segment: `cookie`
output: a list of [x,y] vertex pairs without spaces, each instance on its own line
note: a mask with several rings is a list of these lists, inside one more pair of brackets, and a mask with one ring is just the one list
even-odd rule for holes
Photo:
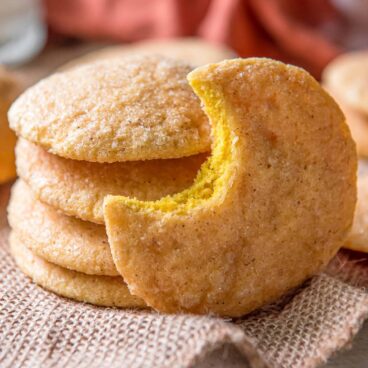
[[180,159],[142,161],[106,164],[85,162],[66,159],[51,154],[39,147],[23,139],[19,139],[16,149],[16,158],[18,175],[29,184],[32,190],[41,201],[61,210],[66,214],[99,224],[104,224],[102,204],[104,197],[109,194],[129,196],[144,200],[155,200],[167,195],[179,192],[191,185],[201,165],[206,157],[205,153]]
[[8,181],[14,178],[16,174],[15,171],[15,165],[14,148],[16,140],[16,137],[13,132],[9,129],[7,115],[8,110],[12,102],[19,92],[19,85],[15,78],[3,68],[0,66],[0,184]]
[[130,294],[126,285],[121,277],[94,276],[68,270],[46,261],[32,253],[23,243],[21,237],[15,232],[11,232],[10,239],[11,252],[19,268],[37,284],[50,291],[62,296],[70,298],[79,301],[101,306],[106,306],[128,308],[144,308],[145,304],[142,300]]
[[13,188],[8,210],[8,221],[17,234],[21,235],[25,245],[35,254],[50,262],[69,269],[88,274],[97,275],[115,276],[119,275],[113,263],[104,226],[94,224],[66,216],[50,207],[36,200],[29,187],[23,181],[18,181]]
[[299,68],[271,60],[254,58],[231,60],[198,68],[188,75],[188,79],[194,90],[199,96],[212,123],[214,140],[212,154],[201,170],[192,186],[181,193],[154,201],[141,201],[121,196],[108,196],[104,203],[104,212],[110,247],[116,267],[128,285],[129,290],[157,310],[172,313],[185,312],[231,316],[240,316],[276,299],[322,269],[344,243],[352,223],[356,199],[356,181],[357,159],[354,144],[342,113],[337,104],[308,73]]
[[347,240],[345,247],[354,250],[368,253],[368,174],[358,176],[358,197],[354,220],[352,228]]
[[368,157],[368,117],[351,108],[343,103],[339,102],[339,105],[344,113],[348,124],[351,131],[352,136],[356,144],[357,152],[360,157]]
[[360,157],[368,157],[368,117],[352,108],[342,101],[344,100],[335,92],[325,86],[324,87],[327,91],[335,100],[339,105],[343,112],[346,118],[346,121],[350,129],[353,138],[356,144],[357,152]]
[[330,89],[340,95],[343,102],[362,113],[368,115],[368,51],[360,51],[343,54],[332,61],[325,69],[322,76],[323,83]]
[[211,43],[198,38],[181,38],[177,39],[147,40],[126,45],[121,45],[109,47],[88,53],[63,65],[60,69],[61,71],[68,70],[78,67],[84,64],[107,59],[118,59],[130,55],[148,55],[157,54],[166,57],[174,58],[188,63],[194,66],[198,66],[210,63],[218,62],[223,60],[232,58],[236,56],[235,52],[223,45]]
[[45,79],[29,89],[16,100],[9,112],[10,127],[20,136],[37,144],[54,154],[71,159],[95,162],[115,162],[141,160],[178,158],[209,151],[211,141],[208,119],[201,109],[199,101],[186,80],[186,75],[192,69],[187,64],[171,59],[154,56],[134,56],[87,65],[64,73],[57,73]]

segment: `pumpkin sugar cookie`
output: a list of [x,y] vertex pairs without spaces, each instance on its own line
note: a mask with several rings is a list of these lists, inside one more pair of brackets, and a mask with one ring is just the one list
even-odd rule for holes
[[20,136],[37,144],[54,154],[71,159],[95,162],[110,162],[178,158],[206,152],[210,149],[210,131],[207,117],[201,109],[199,101],[186,80],[186,76],[191,69],[189,65],[173,59],[154,56],[134,56],[114,60],[110,60],[84,66],[68,72],[54,74],[29,89],[16,100],[9,112],[10,127]]
[[32,253],[27,247],[23,245],[22,239],[17,233],[12,232],[9,239],[10,243],[11,252],[19,268],[37,284],[48,290],[65,297],[80,301],[102,306],[129,308],[145,308],[146,306],[142,300],[130,294],[126,285],[121,277],[94,276],[68,270],[46,261]]
[[94,224],[66,216],[35,199],[34,195],[24,182],[19,181],[13,186],[11,198],[8,209],[8,220],[12,229],[25,240],[24,244],[36,255],[59,266],[87,274],[113,276],[119,275],[113,263],[104,226]]
[[236,53],[223,45],[211,43],[199,38],[189,38],[161,39],[147,40],[131,44],[108,47],[95,51],[89,53],[73,60],[63,65],[59,70],[63,71],[72,69],[88,63],[109,59],[118,59],[130,55],[148,55],[157,54],[164,57],[174,58],[188,63],[194,66],[198,66],[210,63],[213,63],[236,57]]
[[331,90],[336,92],[346,104],[364,114],[368,115],[368,51],[359,51],[344,54],[333,60],[325,69],[322,76],[323,83]]
[[211,121],[214,140],[212,154],[201,170],[192,186],[180,193],[154,201],[141,201],[121,196],[108,196],[104,203],[104,213],[112,255],[116,266],[132,293],[157,310],[170,313],[185,312],[231,316],[240,316],[276,299],[322,269],[344,243],[352,223],[356,199],[356,179],[357,161],[355,147],[341,110],[333,100],[308,73],[299,68],[271,60],[254,58],[231,60],[198,68],[187,76],[191,85],[200,98]]
[[15,167],[14,147],[16,141],[16,137],[13,132],[9,129],[7,115],[8,110],[11,104],[19,92],[20,87],[15,78],[0,65],[0,184],[10,180],[16,176]]
[[358,197],[354,220],[353,225],[347,240],[345,247],[354,250],[368,253],[368,174],[358,176]]
[[144,200],[155,200],[167,195],[179,192],[190,186],[207,155],[203,154],[178,159],[164,160],[153,160],[107,164],[84,162],[66,159],[51,154],[39,147],[23,139],[19,139],[16,148],[17,171],[19,176],[28,183],[32,190],[41,201],[61,210],[66,214],[99,224],[104,224],[102,203],[104,198],[107,194],[129,196]]

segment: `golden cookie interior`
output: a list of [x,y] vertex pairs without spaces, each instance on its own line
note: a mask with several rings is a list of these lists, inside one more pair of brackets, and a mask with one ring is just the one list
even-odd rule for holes
[[368,157],[368,115],[366,116],[362,113],[358,111],[345,102],[342,96],[335,91],[329,88],[324,85],[324,87],[327,91],[335,100],[339,105],[345,115],[346,121],[350,129],[353,138],[356,144],[357,153],[359,157]]

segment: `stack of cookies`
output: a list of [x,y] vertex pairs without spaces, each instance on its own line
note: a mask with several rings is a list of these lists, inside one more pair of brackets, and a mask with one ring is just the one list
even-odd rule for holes
[[361,51],[344,54],[332,61],[325,69],[322,77],[324,86],[332,96],[336,99],[344,113],[354,139],[356,143],[357,152],[361,159],[358,180],[358,199],[353,228],[350,234],[345,247],[355,250],[364,252],[368,252],[368,175],[367,164],[364,159],[368,157],[368,51]]
[[43,287],[64,296],[98,305],[126,307],[144,307],[145,303],[141,299],[130,294],[126,285],[116,269],[111,256],[105,228],[102,207],[104,197],[109,194],[123,195],[143,200],[154,200],[180,191],[191,185],[210,148],[210,130],[208,120],[186,79],[191,67],[182,62],[156,56],[134,56],[88,65],[49,77],[28,90],[14,103],[9,113],[11,127],[19,137],[16,149],[16,163],[19,179],[13,189],[8,211],[8,218],[12,231],[10,239],[12,252],[20,269]]
[[176,59],[188,62],[192,65],[197,66],[203,65],[209,63],[213,63],[236,57],[236,53],[224,45],[220,44],[209,43],[200,38],[184,37],[186,38],[164,39],[158,39],[146,40],[129,44],[117,45],[104,48],[93,51],[70,61],[60,67],[60,71],[68,70],[87,63],[109,59],[119,59],[131,54],[143,56],[146,55],[158,54],[165,57],[174,57]]
[[9,113],[11,126],[20,137],[16,151],[19,180],[14,187],[9,208],[9,220],[12,230],[10,241],[12,252],[20,268],[37,283],[61,295],[98,305],[128,307],[151,307],[161,312],[211,314],[234,317],[243,315],[278,298],[322,270],[345,242],[353,220],[356,198],[356,179],[357,159],[354,144],[342,113],[334,101],[307,72],[299,68],[269,59],[235,59],[191,69],[187,64],[163,57],[142,55],[96,62],[54,75],[26,91],[12,106]]

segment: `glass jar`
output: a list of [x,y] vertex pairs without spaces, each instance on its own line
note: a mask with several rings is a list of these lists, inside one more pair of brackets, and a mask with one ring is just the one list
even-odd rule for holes
[[38,0],[0,0],[0,64],[14,65],[23,63],[30,59],[41,50],[45,43],[46,39],[46,29],[43,20],[41,5]]

